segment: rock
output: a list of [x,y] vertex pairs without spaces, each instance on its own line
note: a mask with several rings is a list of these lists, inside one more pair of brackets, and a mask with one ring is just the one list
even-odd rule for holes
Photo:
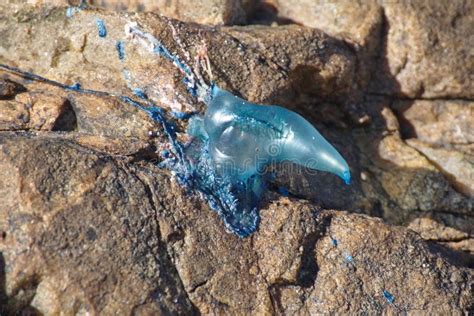
[[393,103],[392,107],[401,121],[401,132],[404,138],[416,138],[421,141],[435,145],[448,147],[455,146],[458,148],[464,148],[467,153],[474,154],[469,145],[474,143],[474,135],[471,131],[471,127],[474,126],[474,103],[469,101],[453,100],[439,100],[431,101],[427,100],[407,101],[398,100]]
[[406,140],[409,145],[415,148],[419,151],[435,164],[451,182],[454,187],[461,192],[469,196],[474,197],[474,185],[473,181],[474,177],[474,157],[457,151],[434,147],[415,139]]
[[469,234],[446,226],[432,219],[428,218],[417,218],[411,222],[407,227],[419,233],[423,239],[428,240],[456,240],[468,238]]
[[[191,2],[182,0],[166,1],[168,0],[69,0],[29,0],[27,4],[43,5],[66,6],[71,6],[82,7],[87,6],[98,7],[109,10],[114,11],[149,12],[158,13],[171,18],[177,19],[182,21],[213,25],[226,25],[243,24],[247,22],[252,15],[257,5],[257,1],[251,0],[199,0]],[[12,2],[25,3],[21,0],[9,0]]]
[[386,67],[386,72],[382,71],[377,72],[378,79],[373,81],[372,92],[397,96],[404,96],[412,98],[474,98],[474,84],[472,78],[474,63],[472,48],[474,44],[474,36],[471,31],[474,26],[474,3],[460,0],[448,2],[410,1],[387,1],[383,2],[384,11],[386,19],[386,51],[381,61]]
[[[284,1],[274,0],[280,16],[288,18],[305,25],[317,28],[360,45],[367,56],[363,67],[368,67],[374,71],[375,78],[371,83],[370,92],[414,98],[473,98],[474,94],[473,80],[471,75],[474,70],[473,51],[474,37],[470,31],[473,27],[474,5],[461,0],[452,1],[448,3],[433,3],[429,0],[408,2],[404,1],[365,1],[361,2],[345,1],[338,2],[318,1]],[[379,55],[378,67],[370,68],[371,64],[377,65],[372,60],[374,53]],[[387,34],[380,42],[380,32]],[[385,50],[383,54],[378,53]]]
[[96,313],[130,313],[141,310],[157,313],[191,313],[194,309],[185,292],[161,240],[156,220],[156,210],[152,200],[146,198],[146,188],[138,177],[130,173],[122,163],[81,148],[73,143],[52,138],[9,136],[3,135],[0,141],[1,168],[3,175],[0,186],[2,204],[0,222],[2,237],[0,249],[5,267],[1,272],[8,274],[4,289],[9,297],[7,303],[1,303],[3,310],[13,314],[30,305],[43,314],[54,314],[59,312],[75,314],[83,312]]
[[453,249],[464,251],[470,253],[474,252],[474,239],[467,233],[445,225],[431,218],[425,217],[421,218],[418,218],[412,221],[407,227],[419,233],[424,240],[436,241],[448,246]]
[[[200,202],[186,195],[165,172],[147,164],[130,164],[122,158],[102,155],[78,147],[70,142],[45,136],[32,138],[15,134],[3,134],[0,139],[1,170],[8,170],[1,182],[2,215],[0,224],[2,232],[1,251],[5,267],[7,304],[2,306],[4,311],[20,311],[29,306],[44,314],[85,312],[105,314],[142,312],[155,313],[191,313],[198,310],[202,313],[288,313],[295,311],[338,313],[345,311],[375,312],[429,308],[433,300],[437,300],[436,311],[462,311],[467,309],[472,301],[472,272],[455,266],[431,252],[419,237],[403,228],[384,225],[380,220],[339,212],[318,210],[311,205],[294,199],[280,198],[264,206],[260,230],[252,238],[240,239],[226,232],[217,215]],[[392,304],[383,295],[386,290],[395,298]],[[40,161],[44,167],[37,168]]]
[[[147,119],[147,116],[145,113],[129,105],[112,98],[104,98],[86,95],[76,94],[70,94],[69,97],[73,106],[77,119],[77,129],[81,132],[87,134],[103,136],[113,138],[123,138],[121,139],[133,138],[145,140],[148,138],[148,132],[157,128]],[[112,112],[116,113],[112,119],[108,113]]]
[[150,11],[162,14],[165,16],[188,22],[193,22],[201,24],[222,25],[244,24],[252,13],[256,5],[256,1],[250,0],[200,0],[191,2],[181,0],[175,1],[157,0],[114,0],[102,1],[90,0],[89,3],[93,5],[117,11],[123,10],[132,11]]
[[0,79],[0,99],[9,99],[13,97],[18,93],[24,91],[24,87],[17,83],[13,81],[6,79]]
[[301,1],[289,0],[274,0],[276,6],[280,17],[289,19],[307,26],[320,29],[331,35],[351,40],[361,46],[365,46],[369,41],[378,41],[377,29],[380,27],[382,10],[376,1],[367,1],[361,2],[343,1],[339,3],[318,0],[314,1],[305,0]]
[[442,242],[440,243],[450,248],[466,252],[467,253],[473,253],[474,251],[474,239],[472,238],[468,238],[458,241]]
[[[122,103],[113,98],[100,98],[73,92],[66,93],[63,89],[57,88],[43,83],[25,82],[23,88],[28,91],[17,95],[13,100],[0,100],[0,130],[9,131],[21,130],[36,131],[56,131],[71,132],[64,138],[73,139],[83,146],[113,154],[131,155],[136,154],[152,156],[154,151],[153,146],[150,142],[149,132],[159,129],[149,121],[147,115],[137,109]],[[116,115],[112,120],[108,114],[113,111]],[[19,77],[14,78],[18,80],[23,80]]]
[[0,100],[0,130],[23,130],[27,129],[44,130],[61,130],[64,128],[61,124],[66,115],[70,106],[65,98],[59,95],[48,94],[46,91],[36,91],[36,93],[25,93],[17,95],[14,100]]
[[352,44],[353,48],[356,52],[361,62],[357,66],[357,71],[361,87],[365,89],[371,75],[373,60],[376,53],[381,44],[381,35],[383,20],[383,11],[381,6],[374,0],[358,2],[356,1],[343,1],[335,2],[320,0],[316,1],[306,0],[274,0],[273,2],[280,18],[287,19],[311,27],[319,29],[335,37]]
[[[155,15],[130,16],[109,12],[83,10],[67,19],[65,9],[43,8],[37,11],[28,11],[28,7],[20,10],[15,17],[7,14],[12,8],[6,7],[0,23],[0,31],[4,38],[0,52],[0,62],[14,61],[15,65],[23,69],[28,69],[37,74],[71,85],[79,81],[86,88],[119,93],[130,93],[128,86],[140,86],[152,100],[164,107],[182,111],[193,109],[194,101],[185,90],[177,71],[171,63],[149,52],[125,39],[124,26],[129,21],[139,21],[145,30],[151,30],[172,51],[183,52],[176,42],[180,40],[193,57],[204,41],[211,59],[214,78],[223,87],[236,91],[251,101],[258,102],[288,104],[303,91],[320,97],[341,98],[348,95],[354,79],[355,56],[345,44],[333,39],[318,31],[294,26],[275,28],[265,26],[239,30],[223,28],[220,32],[201,26],[178,23]],[[109,33],[105,39],[98,36],[95,20],[100,17],[104,22]],[[122,63],[117,56],[115,45],[119,39],[125,42],[125,58]],[[18,33],[10,33],[10,25],[17,24],[18,15],[26,20],[20,23]],[[128,83],[123,72],[128,71],[132,76]],[[55,40],[45,39],[42,34],[50,34]],[[271,34],[272,41],[266,41],[267,34]],[[303,85],[300,76],[307,80]],[[179,36],[173,34],[173,28]]]
[[[360,183],[361,191],[342,194],[336,191],[324,193],[327,197],[336,192],[340,199],[346,199],[349,195],[353,206],[355,201],[362,201],[357,207],[369,210],[364,213],[383,218],[387,222],[394,224],[407,226],[424,218],[431,218],[444,226],[468,235],[467,240],[474,236],[474,226],[472,220],[473,200],[456,190],[452,183],[430,159],[408,144],[401,138],[399,121],[390,108],[391,101],[387,98],[373,97],[367,99],[366,107],[370,110],[371,124],[363,129],[357,129],[353,131],[353,141],[357,146],[360,157],[359,163],[360,181],[355,180],[354,185]],[[468,256],[461,261],[468,265],[472,264],[472,259]],[[432,231],[441,230],[437,234],[442,235],[443,231],[439,226],[435,226]],[[462,258],[461,253],[455,256]],[[344,210],[352,208],[344,206]],[[459,239],[452,239],[453,243]],[[357,208],[352,210],[357,212]]]
[[[298,25],[208,27],[179,22],[152,14],[106,12],[99,10],[77,10],[67,19],[65,8],[19,4],[0,5],[0,61],[64,83],[106,92],[93,95],[28,80],[2,70],[1,77],[8,84],[0,105],[0,314],[30,313],[43,314],[237,314],[398,313],[402,312],[467,313],[472,309],[473,259],[474,248],[473,199],[460,192],[459,185],[468,186],[469,155],[472,144],[469,126],[470,99],[452,101],[460,95],[447,96],[440,100],[409,100],[388,92],[366,92],[366,86],[378,79],[381,86],[390,87],[394,78],[371,78],[371,73],[383,72],[381,61],[385,31],[391,29],[385,24],[380,5],[373,3],[356,4],[341,2],[334,6],[337,12],[349,12],[338,19],[321,2],[319,27],[331,34]],[[180,186],[169,171],[157,167],[161,151],[169,145],[160,128],[147,115],[117,98],[117,94],[135,98],[130,89],[140,87],[153,103],[168,111],[202,111],[204,107],[186,92],[181,75],[169,62],[151,53],[125,37],[122,27],[134,20],[185,59],[188,51],[191,59],[207,50],[217,84],[253,102],[281,104],[297,111],[314,124],[350,163],[353,182],[345,187],[338,178],[325,174],[283,169],[262,202],[260,229],[246,240],[227,233],[220,218],[197,196]],[[186,120],[173,119],[180,139],[185,140]],[[103,19],[108,36],[98,37],[96,18]],[[120,61],[115,46],[120,39],[125,44],[125,59]],[[290,192],[286,198],[274,193],[281,184]],[[22,90],[12,89],[11,82]]]
[[[392,209],[392,211],[384,211],[384,218],[389,219],[394,223],[403,224],[406,220],[405,216],[414,211],[433,211],[443,209],[458,213],[471,213],[472,203],[453,189],[449,182],[433,164],[422,154],[414,148],[408,145],[401,137],[397,118],[389,107],[386,99],[375,99],[368,104],[371,108],[374,121],[372,127],[357,135],[356,139],[358,147],[363,154],[362,165],[373,174],[374,186],[383,188],[383,193],[379,191],[376,195],[385,210]],[[383,194],[388,194],[389,200],[384,202]],[[397,211],[393,212],[394,202],[397,206]],[[365,188],[370,187],[370,183],[366,183]],[[365,195],[374,195],[370,193],[372,189]]]
[[[272,96],[258,97],[259,100],[270,102],[278,101],[284,104],[290,104],[295,102],[294,98],[300,95],[308,95],[327,100],[336,100],[342,103],[341,99],[349,97],[353,93],[356,61],[354,56],[348,51],[344,43],[330,38],[318,31],[293,25],[277,27],[256,26],[248,27],[231,27],[224,29],[226,33],[238,40],[240,49],[257,51],[262,53],[262,60],[257,61],[255,65],[250,65],[249,69],[258,68],[263,63],[279,72],[273,80],[277,79],[284,84],[280,86],[283,91],[274,91]],[[256,83],[251,93],[246,94],[250,96],[261,94],[260,90],[269,83],[259,81],[263,76],[255,70],[250,80]],[[290,85],[282,82],[290,81]]]

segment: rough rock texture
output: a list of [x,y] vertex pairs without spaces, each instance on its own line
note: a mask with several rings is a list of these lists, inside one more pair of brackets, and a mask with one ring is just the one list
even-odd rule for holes
[[474,83],[473,79],[474,65],[474,35],[471,30],[474,26],[474,3],[470,1],[458,0],[446,2],[435,2],[427,0],[421,1],[387,1],[383,3],[386,20],[387,34],[384,60],[388,69],[387,73],[380,72],[379,80],[375,80],[372,90],[377,93],[384,93],[392,95],[402,95],[410,97],[437,98],[474,98]]
[[[123,25],[130,20],[138,21],[146,29],[152,31],[173,51],[180,51],[173,37],[173,28],[178,32],[180,41],[194,54],[203,40],[206,44],[214,67],[215,79],[220,85],[235,91],[250,100],[260,102],[289,101],[300,89],[324,97],[348,92],[354,79],[355,56],[345,44],[329,37],[319,31],[293,26],[279,28],[265,27],[222,30],[212,29],[178,23],[149,14],[130,16],[82,10],[67,20],[65,9],[44,7],[37,11],[26,10],[10,16],[5,9],[0,24],[3,39],[0,60],[34,72],[52,79],[70,84],[81,82],[85,88],[90,87],[100,90],[123,92],[129,91],[122,72],[126,69],[135,75],[132,85],[140,85],[157,102],[166,107],[179,107],[191,101],[184,95],[176,102],[175,90],[185,91],[172,65],[156,56],[152,56],[144,49],[135,45],[127,45],[125,50],[126,58],[123,64],[117,57],[115,41],[124,39]],[[102,17],[108,30],[107,38],[98,38],[95,20]],[[11,32],[9,25],[19,23],[20,32]],[[41,34],[56,34],[56,40],[52,41]],[[268,34],[272,35],[273,41],[264,41]],[[302,77],[306,80],[303,86]]]
[[109,10],[116,11],[147,12],[152,12],[174,18],[182,21],[213,25],[225,25],[244,24],[249,20],[257,6],[258,1],[250,0],[196,0],[192,1],[180,0],[106,0],[27,0],[9,0],[6,2],[15,3],[25,3],[43,5],[66,6],[85,6],[98,7]]
[[8,303],[4,308],[9,312],[29,306],[44,314],[97,312],[106,313],[145,311],[167,313],[189,313],[194,309],[161,240],[154,201],[146,198],[149,188],[144,186],[141,179],[119,161],[93,153],[78,145],[59,139],[27,135],[10,137],[5,135],[1,139],[2,170],[10,170],[4,175],[1,185],[2,211],[2,257],[8,276],[3,290],[9,296]]
[[[395,223],[408,224],[413,220],[436,219],[433,230],[446,225],[473,235],[472,217],[472,161],[473,149],[472,74],[474,68],[472,46],[474,38],[471,31],[474,19],[472,2],[462,0],[445,3],[426,1],[338,1],[266,1],[275,6],[279,17],[319,29],[353,44],[357,57],[357,81],[362,90],[367,89],[365,100],[360,102],[369,119],[361,113],[356,114],[355,122],[369,122],[370,129],[355,130],[355,138],[359,145],[356,151],[361,151],[360,161],[363,199],[350,199],[346,203],[327,201],[330,206],[346,209],[370,208],[373,215],[381,216]],[[452,213],[468,213],[467,219]],[[443,241],[441,229],[439,241]]]
[[[2,213],[2,257],[7,275],[4,291],[8,298],[6,311],[33,309],[44,314],[67,313],[178,313],[268,313],[299,314],[390,311],[459,312],[469,307],[471,300],[472,273],[432,254],[417,235],[401,227],[387,226],[379,220],[332,211],[321,211],[310,205],[293,199],[281,198],[264,206],[260,231],[245,241],[225,232],[217,216],[198,200],[187,196],[163,171],[147,163],[131,163],[129,158],[100,154],[53,135],[3,134],[0,141],[2,170],[8,170],[1,183]],[[383,295],[383,290],[391,293],[396,300],[390,304]]]
[[[426,0],[410,1],[301,1],[275,0],[279,15],[311,27],[318,28],[337,36],[342,36],[367,48],[376,48],[380,42],[384,46],[376,51],[379,58],[375,69],[375,79],[371,83],[371,89],[373,93],[414,98],[474,98],[474,83],[472,75],[474,71],[474,34],[470,31],[474,26],[474,2],[459,0],[444,2]],[[381,27],[383,32],[382,39],[380,31]]]
[[420,140],[434,145],[454,147],[468,153],[473,154],[474,133],[472,133],[472,126],[474,126],[474,101],[450,100],[419,100],[415,101],[397,100],[392,106],[400,120],[401,132],[404,138],[416,138]]
[[415,139],[407,141],[409,145],[415,148],[424,155],[445,174],[448,179],[450,179],[454,187],[459,191],[470,196],[474,196],[474,185],[473,181],[474,177],[474,157],[457,151],[434,147]]
[[[409,94],[423,82],[430,87],[436,77],[425,70],[452,73],[456,80],[470,76],[469,68],[441,68],[459,63],[451,54],[438,61],[437,50],[419,51],[424,61],[437,61],[443,66],[419,68],[411,87],[404,77],[372,78],[375,69],[383,73],[383,58],[403,57],[403,53],[385,51],[393,32],[406,28],[406,37],[415,38],[422,32],[394,22],[392,1],[373,3],[314,4],[321,19],[310,25],[330,33],[297,25],[225,27],[214,28],[178,22],[147,13],[137,14],[82,10],[67,19],[65,8],[13,4],[0,6],[0,61],[70,85],[77,82],[88,88],[131,96],[128,86],[141,87],[162,108],[186,111],[203,108],[184,90],[179,73],[170,63],[125,39],[122,27],[130,20],[137,21],[173,51],[183,55],[178,39],[193,58],[205,41],[216,83],[252,101],[282,104],[304,115],[333,143],[348,161],[354,178],[351,186],[342,186],[340,180],[328,174],[278,169],[275,187],[283,185],[291,192],[287,198],[270,191],[262,204],[260,230],[244,240],[226,232],[221,220],[202,200],[181,188],[170,173],[156,166],[167,140],[156,125],[144,113],[112,97],[91,96],[24,79],[0,70],[0,299],[0,313],[83,314],[294,314],[311,315],[319,313],[463,313],[473,309],[474,223],[472,189],[472,89],[463,82],[460,93],[451,85],[441,94]],[[469,29],[445,26],[445,14],[436,19],[431,7],[423,8],[418,0],[409,19],[423,20],[428,34],[457,32],[469,40]],[[124,40],[126,60],[119,62],[115,48],[116,40]],[[102,18],[107,28],[107,38],[99,38],[95,19]],[[400,79],[400,90],[371,91],[374,84],[390,88]],[[473,14],[468,10],[459,14],[460,26]],[[303,5],[293,4],[294,12],[313,12]],[[125,82],[124,69],[133,74],[133,82]],[[421,100],[406,98],[420,96],[441,99]],[[454,35],[445,40],[454,50]],[[176,121],[180,133],[186,122]]]
[[376,49],[380,46],[380,36],[383,24],[383,20],[382,9],[376,0],[356,1],[297,0],[275,0],[270,2],[277,8],[279,16],[304,25],[322,30],[335,37],[353,44],[353,48],[357,53],[361,62],[358,65],[358,73],[362,80],[364,86],[368,84],[372,69],[371,61],[376,53]]
[[92,5],[115,10],[140,11],[151,11],[162,14],[166,16],[188,22],[194,22],[202,24],[219,25],[223,25],[244,24],[252,13],[256,6],[256,1],[250,0],[199,0],[195,1],[177,0],[172,1],[162,0],[147,0],[143,1],[137,0],[115,0],[104,2],[102,1],[92,0],[88,2]]

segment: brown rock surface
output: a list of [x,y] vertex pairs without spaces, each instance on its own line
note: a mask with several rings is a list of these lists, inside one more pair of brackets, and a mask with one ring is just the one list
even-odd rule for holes
[[463,193],[470,196],[474,196],[474,157],[457,151],[434,147],[415,139],[408,140],[409,145],[415,148],[424,155],[440,169],[452,183],[454,187]]
[[256,5],[256,1],[250,0],[198,0],[194,1],[178,0],[171,1],[163,0],[117,0],[105,1],[89,0],[90,4],[108,9],[116,10],[139,11],[150,11],[183,21],[214,25],[222,25],[245,24]]
[[[274,0],[280,16],[291,19],[302,24],[320,29],[333,35],[343,37],[364,47],[366,51],[373,52],[375,47],[380,58],[372,70],[376,80],[372,81],[371,89],[373,93],[414,98],[438,98],[442,97],[457,98],[474,98],[473,78],[474,68],[474,36],[472,32],[474,25],[474,5],[472,1],[457,0],[448,2],[424,0],[416,1],[302,1]],[[371,54],[364,67],[371,67]],[[380,31],[385,34],[381,42]]]
[[26,1],[22,0],[7,0],[11,3],[24,3],[40,5],[69,6],[86,6],[98,7],[109,10],[116,11],[147,12],[152,12],[183,21],[214,25],[224,25],[245,24],[257,6],[257,1],[251,0],[197,0],[193,1],[179,0],[106,0],[30,0]]
[[46,91],[38,91],[35,93],[26,93],[17,95],[13,100],[0,101],[3,108],[0,114],[0,130],[23,130],[27,129],[44,130],[60,130],[61,119],[64,118],[69,107],[68,100],[63,97],[58,95],[50,94]]
[[3,135],[1,141],[1,170],[5,171],[0,186],[2,204],[0,213],[2,232],[1,250],[4,267],[3,272],[9,271],[3,290],[9,299],[2,304],[3,312],[14,313],[28,307],[48,315],[64,312],[68,314],[93,313],[114,314],[118,312],[130,313],[142,310],[155,313],[188,313],[194,310],[161,240],[154,201],[146,198],[148,188],[119,161],[99,155],[68,141],[53,138],[12,135]]
[[362,62],[357,65],[359,76],[362,80],[362,86],[366,85],[371,75],[372,67],[372,62],[377,48],[381,45],[380,38],[383,22],[383,12],[381,7],[375,0],[359,1],[340,1],[310,0],[274,0],[269,2],[276,6],[279,16],[304,25],[322,30],[330,35],[341,39],[352,44],[359,57]]
[[[207,44],[209,56],[212,60],[215,79],[223,86],[238,92],[247,99],[260,102],[284,102],[304,91],[320,97],[347,95],[354,81],[355,56],[345,44],[329,37],[320,31],[294,26],[275,28],[264,26],[254,28],[224,29],[220,32],[204,27],[179,23],[150,14],[140,15],[119,15],[115,13],[90,10],[79,11],[71,18],[67,19],[65,8],[43,7],[38,11],[24,10],[14,15],[8,15],[5,9],[0,22],[0,32],[5,40],[0,45],[0,61],[7,62],[40,75],[69,84],[82,83],[84,88],[92,87],[96,89],[124,93],[129,91],[123,75],[124,69],[134,74],[132,85],[140,85],[154,101],[165,107],[187,107],[192,101],[186,94],[175,69],[170,63],[150,54],[141,47],[126,41],[126,58],[123,63],[118,59],[115,45],[117,40],[125,40],[123,26],[130,21],[137,21],[147,30],[152,30],[171,51],[182,51],[177,47],[173,29],[179,34],[179,39],[193,55],[202,45],[202,40]],[[95,19],[103,18],[108,31],[106,39],[98,37]],[[10,32],[10,25],[18,23],[19,32]],[[54,42],[41,34],[54,34]],[[175,96],[176,90],[183,92],[178,101]],[[268,41],[268,34],[274,40]]]
[[13,81],[12,81],[5,78],[4,79],[0,79],[0,99],[9,99],[13,97],[18,93],[24,91],[24,87],[23,87],[19,84]]
[[[202,200],[181,188],[168,171],[156,167],[160,152],[168,143],[157,126],[143,113],[113,97],[93,96],[27,80],[0,70],[0,286],[0,314],[23,312],[59,314],[223,314],[405,313],[460,313],[472,310],[474,234],[473,199],[467,196],[470,185],[472,134],[472,101],[450,99],[466,95],[453,93],[448,100],[410,100],[364,93],[375,63],[370,57],[379,54],[384,28],[379,5],[340,3],[334,6],[348,21],[326,13],[320,16],[331,36],[314,29],[293,25],[279,26],[207,27],[173,21],[154,15],[83,10],[66,19],[65,8],[19,5],[2,6],[0,13],[0,61],[69,84],[80,82],[83,87],[131,96],[122,71],[133,73],[132,86],[140,86],[161,108],[187,110],[203,108],[184,90],[179,73],[166,61],[151,54],[124,38],[123,27],[129,20],[137,21],[173,51],[182,52],[175,39],[180,39],[193,58],[205,40],[217,83],[252,101],[282,104],[304,115],[337,147],[350,164],[353,177],[352,186],[341,186],[340,180],[327,174],[281,174],[276,184],[288,187],[290,197],[279,197],[271,190],[262,204],[260,230],[244,240],[226,232],[221,220]],[[126,61],[119,62],[115,46],[117,39],[126,41]],[[97,37],[96,17],[105,20],[108,37]],[[420,17],[434,19],[429,7]],[[395,79],[377,79],[388,87]],[[469,71],[451,68],[462,77]],[[177,121],[179,133],[186,123]],[[416,79],[408,90],[420,84]]]
[[450,145],[458,148],[462,148],[474,155],[473,149],[468,147],[474,143],[474,134],[471,129],[474,125],[474,101],[448,100],[437,100],[433,101],[429,100],[405,101],[399,100],[393,103],[392,107],[397,114],[401,121],[401,129],[402,135],[406,138],[416,138],[422,141],[436,145],[442,146]]
[[[186,313],[198,310],[203,313],[262,313],[266,312],[312,314],[316,312],[387,312],[423,310],[427,312],[459,312],[467,308],[471,302],[472,273],[432,254],[418,236],[401,227],[387,226],[379,220],[332,211],[321,211],[306,203],[286,198],[276,200],[263,208],[261,228],[254,236],[243,240],[225,232],[216,214],[199,201],[186,195],[164,172],[148,164],[134,164],[121,157],[107,156],[86,149],[71,142],[48,136],[34,137],[18,134],[4,134],[0,140],[2,170],[10,170],[1,183],[2,213],[2,256],[8,276],[4,290],[8,298],[6,308],[21,310],[27,307],[45,314],[66,313]],[[383,296],[383,290],[389,291],[396,299],[391,305]]]
[[375,1],[370,0],[366,1],[347,1],[335,2],[320,0],[315,1],[307,0],[275,0],[274,3],[277,7],[279,15],[310,27],[321,29],[332,35],[351,40],[361,46],[365,46],[372,41],[378,41],[379,37],[377,33],[381,23],[381,15],[382,11],[380,5]]
[[474,65],[474,35],[472,31],[474,24],[474,2],[459,0],[445,2],[424,0],[422,1],[387,1],[383,3],[387,29],[385,61],[388,73],[379,72],[379,80],[374,81],[372,90],[377,93],[384,93],[392,95],[403,95],[413,98],[417,97],[430,98],[474,98],[474,83],[473,79]]

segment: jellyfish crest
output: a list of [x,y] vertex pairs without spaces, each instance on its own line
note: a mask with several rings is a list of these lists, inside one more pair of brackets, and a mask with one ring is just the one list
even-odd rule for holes
[[350,181],[350,173],[348,164],[335,148],[306,120],[298,114],[282,107],[273,105],[260,105],[248,102],[214,85],[212,89],[212,97],[204,116],[204,128],[209,136],[211,147],[215,152],[214,159],[221,163],[225,162],[229,166],[238,167],[241,177],[246,177],[261,170],[263,166],[271,163],[287,161],[309,168],[332,173],[342,178],[347,185]]

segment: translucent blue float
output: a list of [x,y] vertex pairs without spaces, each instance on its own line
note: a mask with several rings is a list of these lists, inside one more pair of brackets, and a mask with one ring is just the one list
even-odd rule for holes
[[259,218],[258,211],[258,204],[265,189],[266,177],[265,170],[268,165],[278,163],[291,162],[304,167],[329,172],[335,174],[342,178],[347,185],[350,181],[350,175],[349,166],[335,148],[329,144],[311,124],[298,114],[279,106],[269,105],[260,105],[248,102],[214,85],[212,85],[206,111],[203,117],[193,117],[189,122],[188,133],[200,141],[200,150],[195,150],[187,155],[198,160],[202,159],[202,150],[206,152],[205,156],[215,173],[229,188],[229,194],[235,197],[235,201],[228,210],[219,212],[230,230],[243,237],[253,232],[257,227]]
[[266,187],[265,168],[271,164],[289,162],[308,168],[333,173],[341,178],[348,185],[351,177],[348,164],[332,145],[306,120],[298,114],[280,106],[254,104],[238,97],[212,83],[208,85],[199,73],[192,69],[176,55],[172,54],[161,42],[150,34],[140,30],[136,24],[131,23],[126,28],[127,36],[137,39],[152,52],[169,60],[182,72],[189,92],[206,103],[207,107],[203,116],[193,116],[189,121],[187,133],[194,138],[191,143],[177,149],[181,158],[169,159],[167,165],[171,167],[182,183],[201,192],[212,208],[218,212],[229,230],[241,237],[247,236],[257,229],[259,220],[259,203]]

